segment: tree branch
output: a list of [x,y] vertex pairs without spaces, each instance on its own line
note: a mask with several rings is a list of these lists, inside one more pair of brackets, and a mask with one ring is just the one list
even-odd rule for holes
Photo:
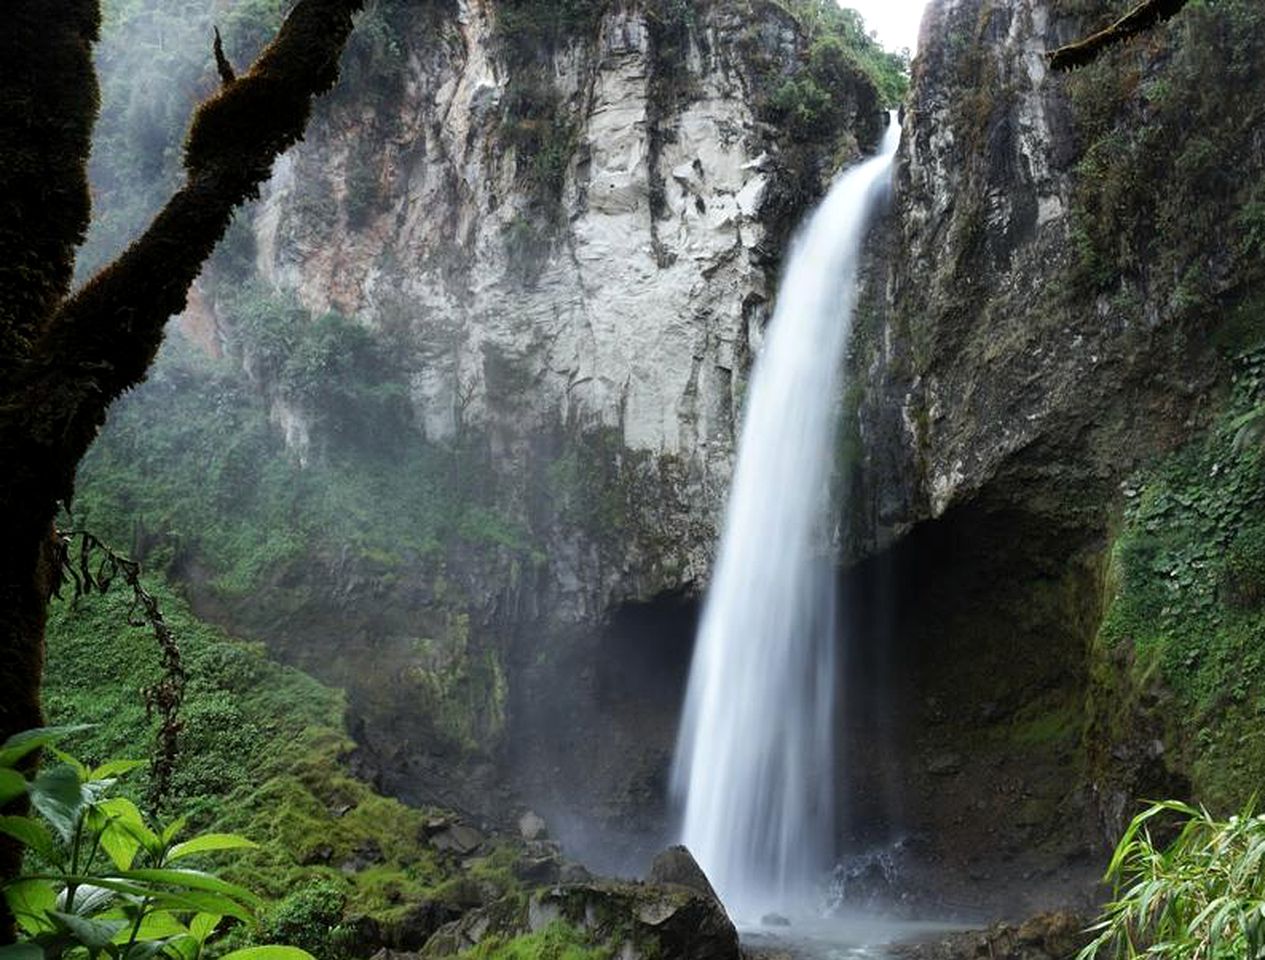
[[92,45],[97,38],[100,20],[97,0],[67,0],[52,9],[46,0],[6,0],[0,37],[0,165],[0,369],[0,382],[27,350],[33,330],[48,318],[69,291],[75,252],[83,240],[89,219],[89,194],[85,166],[98,107],[98,89],[92,61]]
[[166,320],[184,309],[188,289],[229,224],[234,208],[257,195],[276,157],[301,138],[310,115],[312,98],[328,90],[337,79],[338,61],[362,0],[299,0],[274,40],[246,72],[196,110],[185,146],[186,181],[139,239],[53,314],[34,340],[17,391],[25,415],[24,470],[40,483],[56,477],[57,487],[41,496],[69,501],[74,468],[94,438],[111,401],[143,379],[162,342]]
[[236,78],[233,66],[224,52],[222,39],[219,29],[215,26],[214,31],[213,52],[218,72],[224,85],[231,84]]
[[1108,27],[1074,43],[1066,45],[1046,54],[1052,70],[1064,71],[1089,64],[1105,49],[1130,38],[1173,16],[1185,6],[1188,0],[1143,0],[1139,5]]

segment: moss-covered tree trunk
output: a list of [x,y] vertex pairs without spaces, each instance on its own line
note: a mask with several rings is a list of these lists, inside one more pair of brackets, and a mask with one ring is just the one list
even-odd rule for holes
[[[90,209],[86,165],[99,100],[91,55],[100,25],[99,0],[7,0],[0,35],[0,265],[0,741],[41,721],[39,698],[46,610],[55,573],[54,524],[58,504],[71,498],[76,466],[94,439],[112,400],[143,379],[162,341],[166,320],[184,307],[187,290],[228,225],[235,206],[256,195],[276,156],[302,137],[313,98],[334,84],[340,55],[362,0],[299,0],[276,38],[244,74],[230,81],[195,113],[186,148],[185,182],[144,233],[117,261],[69,297],[75,252],[87,228]],[[20,868],[21,849],[0,837],[0,884]],[[13,925],[0,900],[0,944],[13,940]]]

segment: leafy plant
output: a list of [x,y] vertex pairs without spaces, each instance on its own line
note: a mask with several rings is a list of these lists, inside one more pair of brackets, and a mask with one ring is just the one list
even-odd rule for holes
[[[29,871],[6,883],[2,891],[25,939],[0,950],[2,960],[73,957],[142,960],[160,955],[176,960],[196,960],[225,919],[253,922],[259,901],[250,891],[185,864],[186,859],[214,852],[251,848],[255,844],[235,834],[206,833],[180,841],[183,819],[163,826],[150,822],[130,799],[112,794],[121,777],[145,762],[117,759],[92,769],[53,747],[61,738],[85,730],[80,726],[38,728],[14,736],[0,746],[0,804],[7,806],[25,797],[37,815],[0,816],[0,832],[27,848]],[[223,960],[309,960],[310,955],[294,947],[268,946],[232,951]],[[30,766],[30,757],[43,748],[59,761],[25,775],[19,769]]]
[[[1265,814],[1255,814],[1253,803],[1223,822],[1207,812],[1176,801],[1157,802],[1135,817],[1118,844],[1106,877],[1115,884],[1115,897],[1092,930],[1098,935],[1079,953],[1077,960],[1092,960],[1099,957],[1151,957],[1172,960],[1208,960],[1265,958]],[[1175,839],[1163,846],[1153,838],[1153,828],[1174,827],[1174,818],[1180,826]]]

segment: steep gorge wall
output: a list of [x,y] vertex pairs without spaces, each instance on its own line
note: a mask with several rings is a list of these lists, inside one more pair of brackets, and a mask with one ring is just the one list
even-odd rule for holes
[[[129,490],[109,503],[142,516],[134,539],[183,579],[199,612],[263,637],[276,654],[349,691],[363,770],[403,797],[503,816],[517,799],[590,810],[605,824],[664,824],[662,777],[671,747],[677,694],[648,710],[642,695],[664,690],[648,646],[674,663],[667,688],[685,674],[693,599],[707,575],[747,370],[759,341],[787,232],[836,168],[877,139],[882,119],[874,83],[853,64],[834,70],[830,117],[809,142],[773,122],[772,94],[808,64],[811,39],[777,3],[593,3],[560,27],[548,3],[384,2],[371,6],[348,56],[343,87],[321,108],[305,143],[282,159],[261,202],[246,212],[201,283],[183,324],[187,339],[224,359],[209,377],[199,359],[172,359],[120,414],[94,469],[126,473]],[[163,406],[219,411],[203,442],[209,515],[174,518],[168,493],[143,492],[141,427]],[[271,427],[263,425],[250,396],[262,397]],[[255,560],[228,563],[246,544]]]
[[[999,910],[1074,899],[1099,867],[1099,845],[1116,835],[1137,797],[1207,791],[1193,744],[1225,721],[1225,710],[1195,703],[1180,694],[1199,654],[1176,655],[1159,671],[1147,628],[1108,629],[1124,596],[1118,544],[1131,539],[1142,470],[1203,436],[1225,411],[1251,409],[1243,357],[1261,349],[1261,273],[1253,225],[1265,162],[1259,130],[1262,21],[1251,3],[1196,7],[1073,75],[1050,74],[1043,53],[1099,27],[1126,5],[1106,2],[936,0],[929,9],[907,109],[894,216],[881,228],[854,353],[861,460],[855,471],[854,554],[886,550],[898,574],[896,635],[905,679],[895,721],[903,737],[894,771],[903,827],[923,839],[923,860],[961,881],[954,895],[979,904],[1005,888]],[[1184,604],[1190,562],[1168,561],[1165,547],[1129,559],[1128,582],[1163,580],[1164,618]],[[1210,509],[1203,520],[1209,579],[1221,546],[1235,536]],[[1259,495],[1258,478],[1236,487],[1235,524]],[[1222,753],[1224,763],[1255,770],[1253,746]],[[1258,627],[1236,633],[1240,652],[1265,645]],[[1229,791],[1220,780],[1223,803],[1246,799],[1248,778]],[[1225,457],[1257,458],[1256,450],[1223,442]],[[1166,521],[1150,514],[1146,536],[1164,538]]]

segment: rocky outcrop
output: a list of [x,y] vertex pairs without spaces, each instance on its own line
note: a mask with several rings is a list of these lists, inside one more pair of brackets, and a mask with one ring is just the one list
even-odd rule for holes
[[719,901],[683,887],[604,882],[558,886],[533,893],[524,905],[517,900],[502,902],[472,913],[436,932],[422,952],[423,957],[449,957],[474,948],[485,941],[501,941],[544,931],[560,923],[579,932],[585,941],[622,957],[673,960],[737,960],[741,956],[737,933]]
[[[1253,339],[1228,318],[1259,313],[1260,269],[1234,231],[1265,161],[1261,141],[1241,126],[1255,109],[1213,91],[1237,89],[1236,73],[1256,71],[1254,39],[1232,65],[1216,65],[1222,33],[1257,36],[1249,4],[1179,18],[1073,74],[1050,74],[1044,53],[1088,32],[1113,12],[1109,4],[938,0],[929,7],[905,119],[893,215],[879,231],[854,354],[861,461],[856,471],[851,555],[887,554],[857,565],[851,578],[862,603],[882,590],[896,603],[895,654],[862,653],[875,670],[900,671],[888,705],[858,719],[849,748],[866,784],[856,806],[867,811],[878,795],[902,797],[897,817],[941,875],[957,873],[959,888],[943,894],[970,902],[1000,885],[1011,886],[1010,909],[1031,893],[1030,910],[1090,895],[1105,808],[1130,803],[1142,781],[1124,787],[1106,765],[1086,761],[1112,751],[1083,737],[1097,684],[1134,661],[1129,654],[1104,663],[1093,642],[1112,594],[1106,563],[1129,475],[1148,458],[1197,436],[1223,401],[1232,370],[1227,355]],[[1157,759],[1145,766],[1150,786],[1181,784]],[[1120,746],[1117,755],[1170,756],[1149,742]],[[1225,157],[1235,157],[1235,176],[1218,179]]]

